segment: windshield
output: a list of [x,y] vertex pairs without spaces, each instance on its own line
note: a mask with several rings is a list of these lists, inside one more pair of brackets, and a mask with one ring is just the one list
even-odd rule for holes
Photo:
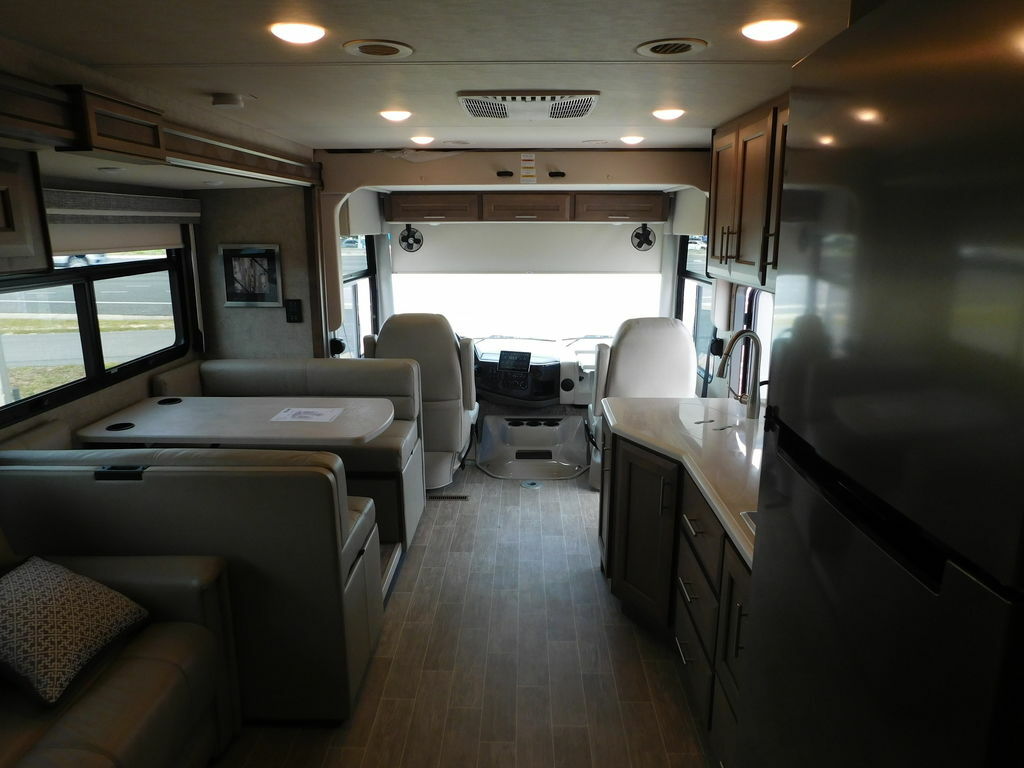
[[655,316],[659,314],[660,274],[620,274],[395,274],[393,278],[394,312],[433,312],[445,315],[457,333],[479,339],[478,348],[482,353],[511,349],[559,357],[562,349],[577,356],[592,354],[597,344],[612,337],[622,321],[632,317]]

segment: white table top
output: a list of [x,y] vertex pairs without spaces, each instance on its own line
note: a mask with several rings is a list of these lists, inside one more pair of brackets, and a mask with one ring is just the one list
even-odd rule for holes
[[740,512],[757,510],[762,452],[764,419],[751,420],[745,418],[746,407],[729,398],[607,398],[602,401],[606,426],[614,433],[678,461],[684,466],[707,500],[748,566],[753,563],[754,535],[741,516]]
[[[393,421],[394,411],[391,401],[383,398],[313,397],[164,397],[146,399],[77,431],[78,438],[85,443],[139,443],[158,446],[191,445],[217,445],[274,448],[324,448],[365,444],[383,432]],[[286,408],[313,409],[341,409],[332,421],[272,421]],[[132,424],[131,428],[109,429],[112,425]]]

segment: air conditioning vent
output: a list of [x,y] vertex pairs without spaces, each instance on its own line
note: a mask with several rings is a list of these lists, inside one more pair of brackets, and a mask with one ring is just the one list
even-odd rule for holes
[[701,50],[707,47],[707,41],[695,38],[673,38],[649,41],[637,46],[635,50],[639,55],[649,58],[665,60],[679,58],[693,52]]
[[471,117],[525,121],[538,121],[554,119],[573,119],[587,116],[594,109],[600,93],[596,91],[510,91],[506,92],[462,91],[457,94],[459,102]]

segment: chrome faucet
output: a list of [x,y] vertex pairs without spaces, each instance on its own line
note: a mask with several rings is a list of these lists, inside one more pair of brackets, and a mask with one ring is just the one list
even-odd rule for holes
[[[723,378],[725,377],[733,349],[741,339],[749,337],[752,342],[752,353],[749,360],[748,379],[752,386],[750,393],[746,397],[746,419],[759,419],[760,401],[760,372],[761,342],[757,334],[752,330],[741,330],[732,336],[724,352],[716,375]],[[742,398],[737,398],[742,402]]]

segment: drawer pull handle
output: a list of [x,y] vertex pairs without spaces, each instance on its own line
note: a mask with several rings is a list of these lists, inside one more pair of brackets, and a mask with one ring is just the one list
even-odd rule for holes
[[679,654],[684,665],[688,665],[692,659],[687,659],[685,652],[682,645],[676,637],[675,641]]
[[691,596],[689,592],[686,587],[687,582],[684,582],[681,578],[677,576],[677,580],[682,591],[683,596],[688,603],[692,603],[698,598]]
[[606,217],[609,219],[625,220],[629,218],[629,216],[625,215],[612,215],[610,214]]
[[536,219],[539,217],[536,215],[515,215],[515,217],[513,218],[520,219]]
[[733,658],[738,658],[744,647],[741,643],[741,627],[743,619],[747,615],[743,610],[743,606],[741,602],[736,602],[733,611],[734,612],[733,629],[734,634],[733,641]]
[[693,523],[688,516],[684,514],[682,517],[692,537],[696,537],[703,534],[703,530],[699,530],[695,528]]
[[422,218],[425,220],[429,220],[446,219],[446,215],[424,215]]

